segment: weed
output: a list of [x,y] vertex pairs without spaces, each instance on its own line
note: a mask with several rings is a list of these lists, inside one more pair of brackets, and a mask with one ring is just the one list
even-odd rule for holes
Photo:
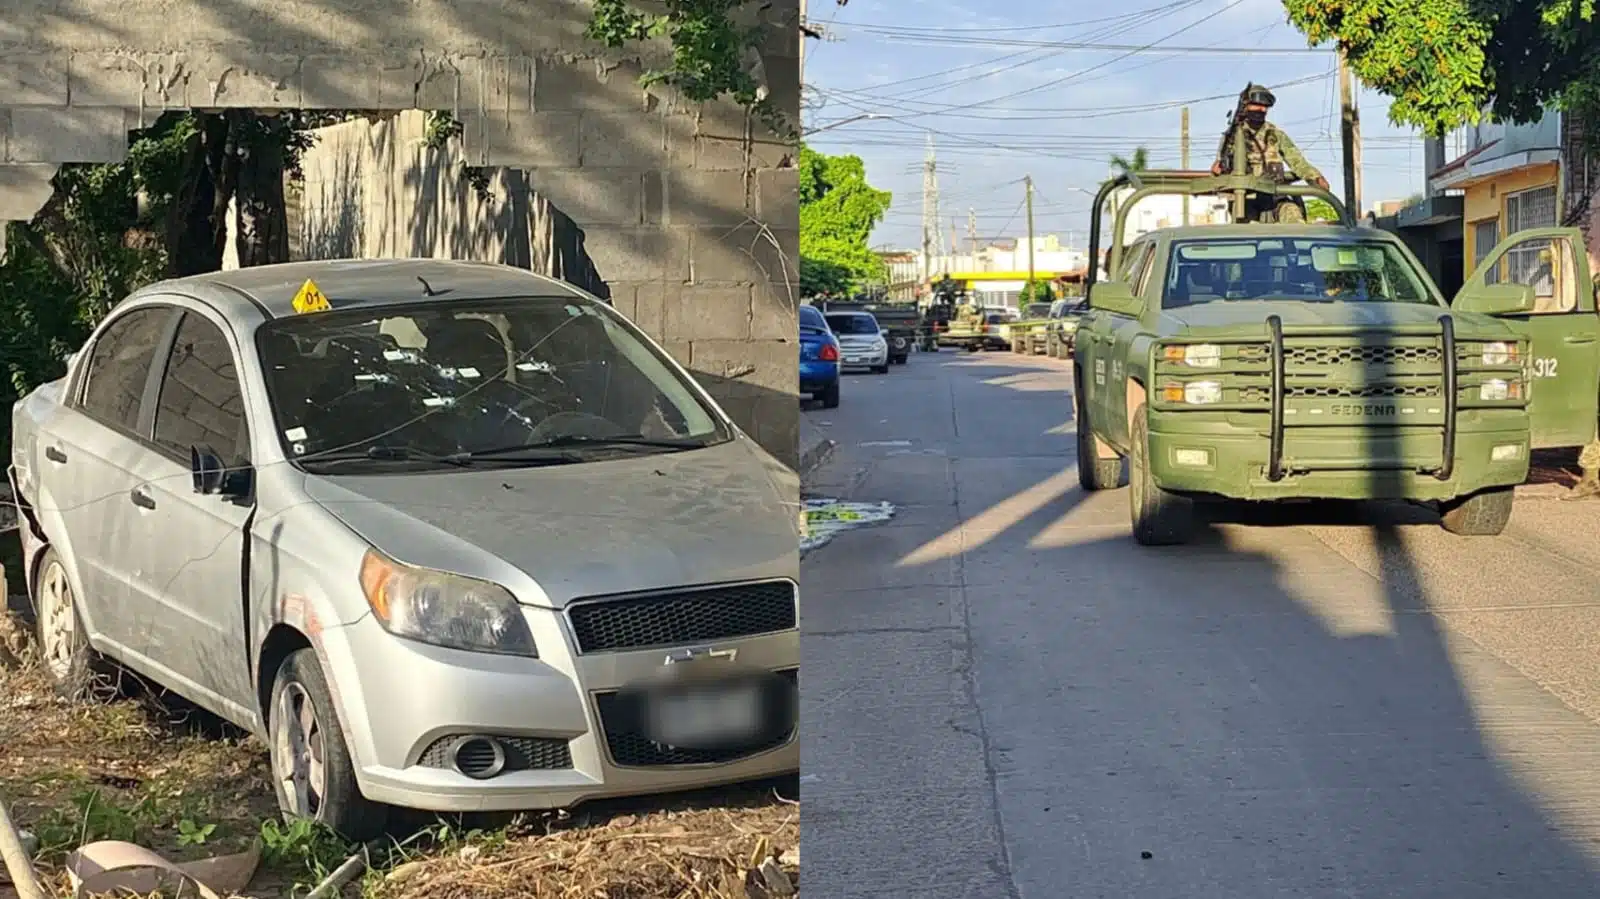
[[204,845],[218,826],[213,823],[199,825],[191,819],[185,818],[178,822],[178,842],[180,846],[197,845]]
[[325,827],[307,819],[297,818],[284,822],[274,819],[263,821],[260,832],[263,848],[263,864],[282,870],[286,876],[294,878],[297,886],[309,886],[321,881],[353,851],[354,845]]

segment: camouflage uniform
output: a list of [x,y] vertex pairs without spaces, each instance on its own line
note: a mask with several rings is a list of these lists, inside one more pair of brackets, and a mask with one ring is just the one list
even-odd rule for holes
[[1584,447],[1579,456],[1578,463],[1582,472],[1582,476],[1578,484],[1574,486],[1569,498],[1576,499],[1592,496],[1600,495],[1600,439]]
[[[1265,177],[1269,168],[1280,168],[1286,175],[1291,172],[1296,179],[1312,183],[1323,176],[1299,150],[1287,133],[1269,121],[1257,128],[1241,121],[1236,130],[1225,136],[1219,146],[1217,160],[1225,166],[1231,164],[1233,156],[1232,136],[1245,139],[1246,174]],[[1269,197],[1262,197],[1247,206],[1246,221],[1259,221],[1264,213],[1271,212],[1275,221],[1282,223],[1300,223],[1305,221],[1303,209],[1299,204],[1287,199],[1274,200]]]

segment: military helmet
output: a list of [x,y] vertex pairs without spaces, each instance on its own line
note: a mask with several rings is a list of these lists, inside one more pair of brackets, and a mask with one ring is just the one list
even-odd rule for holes
[[1246,90],[1246,102],[1252,104],[1259,104],[1269,108],[1275,106],[1275,96],[1267,87],[1253,83]]

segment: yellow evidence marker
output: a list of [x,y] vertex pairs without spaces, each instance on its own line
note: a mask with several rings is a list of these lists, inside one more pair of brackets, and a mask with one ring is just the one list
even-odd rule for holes
[[292,306],[296,313],[300,314],[327,311],[331,309],[331,305],[326,297],[312,280],[308,279],[299,290],[293,299]]

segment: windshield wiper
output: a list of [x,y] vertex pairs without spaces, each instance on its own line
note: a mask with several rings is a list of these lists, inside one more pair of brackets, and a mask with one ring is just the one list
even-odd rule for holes
[[563,451],[570,456],[572,450],[582,449],[643,448],[681,450],[701,448],[709,444],[702,438],[650,438],[638,435],[610,437],[593,437],[569,435],[538,442],[508,445],[475,450],[465,454],[470,459],[482,459],[514,455],[521,456]]
[[469,467],[473,463],[469,453],[437,454],[407,446],[385,445],[375,445],[365,448],[342,448],[309,454],[298,458],[297,462],[308,463],[363,461],[418,461]]

